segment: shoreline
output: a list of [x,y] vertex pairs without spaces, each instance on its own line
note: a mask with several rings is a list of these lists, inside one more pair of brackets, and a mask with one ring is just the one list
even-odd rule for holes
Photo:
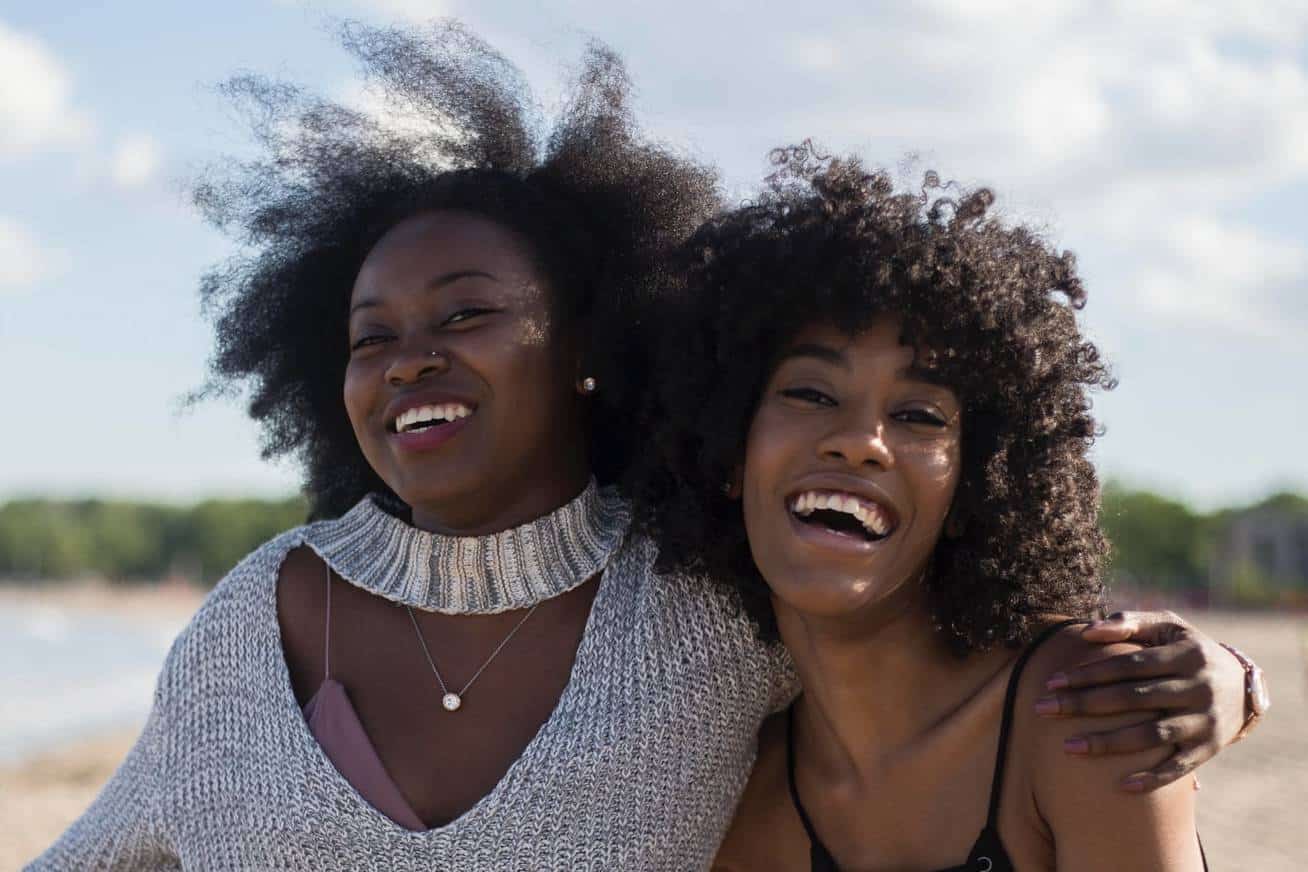
[[102,580],[92,579],[63,582],[24,583],[13,581],[0,582],[0,609],[10,606],[24,606],[43,609],[66,610],[79,613],[108,615],[134,621],[183,621],[191,616],[207,596],[208,589],[187,581],[168,581],[152,584],[117,584]]

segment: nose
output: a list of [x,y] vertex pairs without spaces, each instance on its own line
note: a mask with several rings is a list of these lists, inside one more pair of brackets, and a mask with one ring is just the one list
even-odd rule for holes
[[838,461],[859,469],[870,464],[887,470],[894,466],[894,454],[886,438],[884,421],[879,419],[872,423],[851,421],[833,430],[819,442],[818,451],[822,459]]
[[419,381],[431,375],[436,375],[450,371],[450,359],[444,352],[427,349],[414,349],[396,355],[386,368],[385,377],[389,384],[397,387]]

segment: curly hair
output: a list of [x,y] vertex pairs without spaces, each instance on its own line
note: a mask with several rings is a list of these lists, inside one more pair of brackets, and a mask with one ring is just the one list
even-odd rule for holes
[[634,401],[645,392],[647,332],[632,314],[665,283],[668,254],[720,206],[714,171],[642,138],[630,108],[630,84],[620,59],[602,44],[590,44],[573,87],[552,125],[545,125],[520,74],[503,56],[454,21],[421,29],[379,29],[346,22],[339,29],[342,43],[359,61],[366,81],[388,109],[425,123],[386,121],[283,83],[248,74],[231,80],[222,88],[249,120],[260,154],[251,160],[228,159],[207,172],[193,194],[207,220],[242,243],[241,253],[205,274],[201,289],[206,312],[215,323],[216,341],[209,381],[200,396],[249,388],[249,414],[261,425],[263,455],[299,458],[313,517],[339,516],[367,493],[378,493],[399,507],[397,498],[367,464],[355,440],[340,397],[348,355],[347,308],[353,282],[369,250],[388,228],[418,212],[444,208],[477,213],[525,237],[549,286],[559,324],[580,335],[587,368],[606,388],[592,403],[590,460],[602,484],[618,479],[635,447],[629,426]]
[[702,571],[735,587],[765,639],[777,638],[768,590],[751,558],[739,502],[724,495],[723,486],[739,465],[754,409],[779,354],[798,331],[812,324],[829,324],[853,336],[886,314],[902,318],[904,343],[918,350],[919,363],[957,393],[964,408],[961,470],[955,508],[965,521],[961,535],[939,539],[925,584],[938,629],[957,653],[1025,642],[1041,614],[1090,615],[1102,605],[1100,570],[1107,546],[1097,524],[1098,482],[1086,454],[1096,434],[1087,390],[1114,385],[1095,346],[1081,337],[1075,315],[1087,298],[1072,254],[1058,251],[1028,227],[1008,226],[995,216],[991,190],[956,191],[929,172],[919,192],[898,192],[887,173],[868,171],[858,159],[823,158],[808,143],[772,153],[775,169],[758,198],[705,224],[686,247],[685,295],[670,317],[668,356],[641,417],[653,433],[653,448],[629,473],[639,521],[659,542],[663,570]]

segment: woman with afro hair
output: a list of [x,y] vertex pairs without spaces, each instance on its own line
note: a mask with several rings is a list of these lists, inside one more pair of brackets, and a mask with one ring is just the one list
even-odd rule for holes
[[898,193],[886,174],[866,171],[858,159],[827,160],[807,145],[775,154],[777,169],[759,199],[708,224],[691,241],[684,318],[657,386],[660,450],[632,473],[638,505],[669,569],[699,571],[733,586],[764,637],[785,643],[803,685],[802,696],[764,727],[757,765],[715,868],[727,870],[944,869],[948,870],[1202,869],[1189,777],[1140,796],[1123,795],[1114,782],[1125,772],[1137,783],[1175,749],[1149,746],[1150,735],[1175,736],[1180,724],[1127,713],[1102,723],[1127,729],[1138,749],[1121,759],[1122,771],[1084,760],[1091,725],[1085,718],[1041,719],[1057,706],[1044,681],[1105,653],[1081,636],[1104,602],[1099,570],[1107,547],[1097,523],[1098,484],[1087,454],[1096,431],[1087,391],[1112,385],[1095,347],[1082,336],[1075,315],[1087,298],[1072,259],[1029,230],[995,218],[989,190],[953,193],[930,174],[920,192]]
[[[196,192],[200,207],[243,248],[204,280],[204,295],[218,334],[211,391],[246,389],[269,456],[292,456],[303,465],[313,521],[258,548],[224,578],[174,644],[159,678],[151,716],[127,760],[83,817],[32,867],[38,869],[697,869],[709,865],[748,778],[761,722],[793,697],[796,685],[783,651],[758,640],[729,588],[687,574],[656,576],[652,541],[630,532],[631,507],[616,488],[647,447],[636,422],[652,369],[646,361],[677,248],[720,207],[714,172],[641,137],[629,107],[629,83],[616,56],[592,46],[552,126],[544,123],[521,77],[499,54],[457,25],[444,24],[421,30],[341,29],[389,113],[384,121],[258,76],[234,79],[228,91],[248,113],[262,153],[218,168]],[[1210,688],[1203,658],[1178,667],[1188,681]],[[1156,675],[1131,665],[1117,680]]]

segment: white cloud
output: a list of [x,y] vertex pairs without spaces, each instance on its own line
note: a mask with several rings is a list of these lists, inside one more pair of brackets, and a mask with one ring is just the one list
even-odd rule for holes
[[1265,0],[1241,4],[1239,15],[1217,0],[1066,0],[929,0],[892,7],[873,24],[854,8],[822,28],[788,35],[782,53],[795,83],[773,88],[772,105],[798,107],[789,124],[838,147],[851,146],[889,163],[906,150],[926,149],[944,173],[995,184],[1009,203],[1054,213],[1088,266],[1097,262],[1135,292],[1133,300],[1162,323],[1201,320],[1249,336],[1308,336],[1308,308],[1297,303],[1308,283],[1308,251],[1293,239],[1306,238],[1301,213],[1235,221],[1262,195],[1308,184],[1308,5],[1300,0]]
[[396,18],[416,22],[425,22],[452,15],[451,6],[448,0],[354,0],[353,5],[387,18]]
[[112,179],[117,185],[126,188],[140,187],[150,181],[159,167],[161,150],[157,142],[148,134],[130,134],[120,139],[111,156],[109,173]]
[[12,29],[0,21],[0,158],[18,156],[52,145],[78,144],[86,139],[91,130],[90,120],[72,105],[70,97],[70,76],[57,57],[37,39]]
[[58,257],[56,253],[46,248],[24,227],[14,220],[0,215],[0,293],[23,291],[53,274],[57,266]]

